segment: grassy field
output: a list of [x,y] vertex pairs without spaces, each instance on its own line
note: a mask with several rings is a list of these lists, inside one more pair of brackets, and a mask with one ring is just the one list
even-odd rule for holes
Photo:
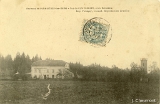
[[[42,80],[39,80],[35,81],[0,81],[0,104],[131,104],[132,99],[156,99],[157,103],[151,103],[154,104],[158,104],[159,94],[159,84],[151,83],[141,83],[137,84],[133,83],[107,82],[84,81],[59,81],[45,80],[47,81]],[[48,84],[51,84],[52,91],[47,100],[43,100],[41,94],[46,94],[44,93],[48,92],[47,87]],[[135,103],[138,104],[140,103]]]

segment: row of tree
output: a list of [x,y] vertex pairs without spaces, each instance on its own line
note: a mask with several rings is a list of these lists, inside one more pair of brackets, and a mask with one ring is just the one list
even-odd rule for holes
[[[130,81],[135,82],[139,82],[143,80],[147,81],[145,82],[151,81],[149,82],[159,81],[160,71],[159,69],[155,64],[151,65],[152,68],[150,73],[145,73],[144,70],[136,64],[135,63],[131,63],[131,69],[121,69],[117,67],[114,64],[111,68],[98,65],[99,64],[94,64],[87,66],[83,66],[82,64],[78,63],[70,63],[70,72],[71,70],[74,74],[74,78],[77,79],[85,80],[100,81],[118,82],[126,82]],[[137,67],[135,67],[136,65]]]
[[31,58],[30,59],[29,55],[25,55],[25,53],[20,54],[19,51],[16,55],[16,56],[13,60],[11,56],[12,55],[8,55],[4,57],[5,56],[0,55],[0,78],[2,79],[13,78],[16,73],[18,72],[22,79],[24,75],[25,77],[25,74],[30,72],[31,70],[31,64],[36,61],[41,60],[42,60],[40,56],[36,55]]

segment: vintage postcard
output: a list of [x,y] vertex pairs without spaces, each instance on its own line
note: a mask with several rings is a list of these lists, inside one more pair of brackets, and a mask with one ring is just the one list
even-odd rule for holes
[[19,0],[0,0],[0,104],[133,104],[159,104],[160,94],[160,86],[159,82],[160,74],[160,50],[159,46],[160,42],[160,0],[87,0],[89,1],[81,0],[82,1],[74,0]]

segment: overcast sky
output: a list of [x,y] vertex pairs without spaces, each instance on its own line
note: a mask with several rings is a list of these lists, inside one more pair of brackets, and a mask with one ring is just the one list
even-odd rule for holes
[[[140,58],[148,58],[148,66],[155,60],[159,66],[160,58],[160,50],[159,46],[160,40],[160,2],[157,0],[144,0],[138,1],[134,0],[126,1],[125,0],[118,2],[114,0],[107,1],[105,0],[85,2],[82,1],[78,3],[78,2],[74,0],[70,0],[66,1],[60,0],[55,2],[52,0],[44,1],[46,0],[1,0],[0,3],[0,54],[4,55],[11,54],[14,58],[17,52],[28,54],[32,57],[34,55],[38,54],[44,59],[48,57],[50,58],[67,61],[68,62],[79,62],[85,65],[95,63],[110,67],[114,64],[121,68],[130,68],[130,63],[134,62],[140,65]],[[113,35],[111,41],[104,47],[95,47],[87,43],[79,41],[79,38],[81,34],[83,25],[84,25],[83,21],[90,19],[94,17],[100,17],[106,20],[111,24],[112,28],[112,33]],[[111,7],[115,10],[127,10],[131,11],[122,13],[118,12],[106,12],[100,13],[96,12],[90,13],[83,13],[85,12],[78,13],[73,10],[26,10],[27,7]]]

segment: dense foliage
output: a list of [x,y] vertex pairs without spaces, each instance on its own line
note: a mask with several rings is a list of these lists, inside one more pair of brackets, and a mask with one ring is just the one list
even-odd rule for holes
[[157,82],[159,81],[160,71],[158,67],[153,64],[153,65],[150,66],[153,67],[154,65],[154,68],[152,68],[150,73],[145,73],[143,69],[142,71],[142,68],[137,66],[136,64],[132,63],[131,64],[131,69],[121,69],[113,65],[112,68],[102,66],[95,64],[94,64],[87,66],[83,66],[82,64],[78,63],[70,63],[70,72],[71,70],[74,74],[74,78],[77,79],[95,81],[100,81],[117,82],[129,82],[127,81],[136,82],[141,82],[139,81],[146,82]]
[[[17,53],[15,58],[13,60],[11,56],[12,55],[8,55],[5,57],[4,58],[1,54],[0,57],[0,78],[3,79],[9,79],[7,78],[11,79],[9,78],[15,79],[20,78],[24,80],[26,79],[25,76],[26,78],[26,73],[30,73],[31,69],[31,64],[36,61],[41,60],[41,59],[42,58],[37,55],[31,59],[29,56],[30,55],[25,55],[25,53],[19,54],[21,53]],[[18,73],[18,75],[15,74]]]
[[[70,69],[69,69],[74,75],[74,79],[78,80],[78,79],[82,80],[91,81],[98,81],[117,82],[126,82],[130,81],[135,82],[144,81],[157,82],[159,81],[160,71],[155,62],[151,65],[150,66],[151,72],[147,74],[142,70],[141,71],[141,67],[138,67],[138,65],[134,63],[131,63],[131,68],[129,69],[121,69],[114,65],[110,68],[105,66],[102,66],[98,64],[92,64],[88,66],[83,66],[82,64],[78,63],[70,63]],[[33,62],[40,60],[43,60],[37,55],[32,58],[32,59],[28,56],[30,55],[25,55],[25,53],[19,54],[21,53],[17,53],[16,57],[13,60],[11,56],[12,55],[8,55],[5,57],[4,58],[1,54],[0,57],[0,79],[8,79],[8,78],[12,79],[16,79],[20,78],[25,81],[27,73],[30,73],[31,71],[31,66]],[[51,60],[53,59],[48,58],[45,60]],[[20,74],[16,75],[17,71]]]

